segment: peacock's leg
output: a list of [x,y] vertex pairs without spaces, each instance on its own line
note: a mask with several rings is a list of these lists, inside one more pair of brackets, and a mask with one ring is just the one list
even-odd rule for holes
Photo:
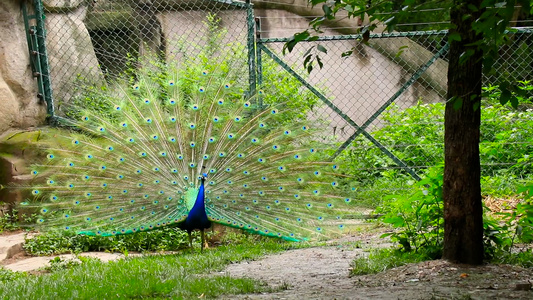
[[208,244],[206,240],[205,239],[205,233],[203,229],[201,231],[201,250],[205,249],[203,248],[208,248]]
[[189,230],[186,231],[188,232],[189,244],[191,249],[193,248],[192,243],[192,238],[191,231]]

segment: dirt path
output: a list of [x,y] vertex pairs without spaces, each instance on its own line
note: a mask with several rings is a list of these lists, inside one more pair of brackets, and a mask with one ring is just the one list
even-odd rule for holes
[[276,255],[272,255],[260,260],[230,265],[224,272],[233,276],[245,276],[263,281],[275,288],[280,286],[288,289],[275,293],[232,296],[225,298],[230,299],[533,299],[533,291],[515,290],[518,288],[531,288],[530,282],[533,282],[533,270],[510,266],[485,265],[478,267],[469,267],[453,264],[439,260],[407,265],[374,275],[348,277],[350,266],[354,258],[366,255],[365,248],[382,244],[375,236],[366,238],[350,237],[355,240],[361,240],[360,244],[362,248],[354,248],[348,237],[338,244],[324,247],[293,250]]
[[[63,260],[78,260],[76,255],[72,254],[67,254],[48,256],[26,256],[22,246],[25,240],[26,233],[22,232],[16,232],[0,235],[0,267],[2,267],[14,271],[24,272],[35,271],[50,265],[50,260],[56,257],[60,257]],[[86,252],[79,255],[82,256],[97,258],[105,262],[124,258],[123,253],[91,252]],[[139,254],[129,254],[134,256]]]

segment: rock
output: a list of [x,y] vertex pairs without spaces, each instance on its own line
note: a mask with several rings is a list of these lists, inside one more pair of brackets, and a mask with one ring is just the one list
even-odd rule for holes
[[4,132],[10,128],[25,128],[38,125],[44,122],[46,111],[44,104],[37,97],[37,86],[33,77],[30,65],[30,60],[24,25],[19,0],[4,0],[0,2],[0,132]]
[[33,176],[29,176],[28,161],[35,161],[34,158],[39,154],[38,147],[32,146],[32,142],[37,140],[40,135],[40,131],[31,131],[7,132],[0,135],[0,202],[5,204],[4,210],[9,212],[25,197],[28,192],[17,189],[2,189],[1,186],[7,186],[13,183],[21,183],[33,179]]
[[49,56],[49,63],[51,67],[50,74],[52,79],[53,97],[55,99],[56,109],[60,106],[62,101],[68,101],[77,95],[77,85],[86,84],[97,84],[104,81],[103,75],[99,67],[98,61],[92,45],[91,38],[84,22],[87,11],[87,7],[81,6],[67,13],[47,13],[46,19],[47,37],[47,48]]
[[532,286],[532,284],[530,283],[518,283],[517,285],[516,283],[515,290],[525,291],[527,291],[531,290]]
[[26,233],[15,233],[17,234],[5,235],[0,235],[0,263],[4,260],[12,257],[23,250],[22,247],[24,240],[25,242]]
[[20,253],[24,252],[23,245],[23,243],[19,243],[10,247],[7,251],[5,259],[9,259]]
[[73,9],[77,8],[86,1],[84,0],[43,0],[43,4],[47,11],[54,12],[64,12]]

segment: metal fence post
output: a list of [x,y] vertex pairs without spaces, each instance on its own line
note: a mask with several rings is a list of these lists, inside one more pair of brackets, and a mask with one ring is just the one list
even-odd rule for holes
[[246,0],[247,8],[247,43],[248,57],[249,79],[249,96],[253,96],[256,92],[256,88],[257,84],[256,79],[256,73],[255,40],[255,19],[253,9],[253,5],[250,0]]
[[[52,96],[52,91],[50,79],[48,60],[45,42],[46,34],[44,27],[44,10],[41,0],[34,0],[34,14],[30,15],[25,1],[21,1],[21,8],[24,20],[31,68],[33,76],[37,78],[38,92],[37,97],[47,105],[48,122],[54,117],[54,108]],[[34,24],[30,24],[31,20],[35,20]]]
[[42,77],[43,95],[45,102],[46,100],[48,119],[49,121],[55,117],[53,100],[52,93],[52,88],[51,84],[47,50],[46,49],[46,32],[44,18],[45,20],[44,8],[41,0],[34,0],[35,13],[36,25],[36,33],[38,50],[37,54],[41,69],[38,75]]
[[[256,47],[256,51],[257,71],[257,85],[258,85],[260,89],[264,81],[263,80],[262,56],[261,47]],[[256,31],[256,43],[258,44],[260,43],[261,35],[261,21],[260,17],[255,19]],[[261,108],[263,107],[262,96],[258,94],[258,107]]]

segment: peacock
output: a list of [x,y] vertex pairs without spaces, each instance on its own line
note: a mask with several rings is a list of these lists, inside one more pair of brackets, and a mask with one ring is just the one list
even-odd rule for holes
[[[192,248],[191,231],[201,231],[201,248],[206,243],[204,231],[214,223],[244,230],[251,233],[293,241],[312,240],[341,234],[345,226],[342,220],[355,211],[350,197],[349,178],[344,175],[339,165],[329,160],[327,146],[317,138],[321,133],[321,123],[306,117],[296,117],[288,101],[266,103],[267,92],[260,90],[253,94],[244,92],[241,71],[233,71],[226,63],[211,63],[191,68],[177,64],[162,71],[152,68],[129,78],[126,84],[111,84],[89,103],[78,102],[70,106],[62,123],[66,126],[42,130],[38,141],[33,144],[42,155],[30,168],[32,180],[26,187],[30,195],[23,205],[38,210],[37,227],[41,230],[59,229],[86,235],[112,236],[152,230],[166,226],[176,226],[188,232]],[[270,96],[275,99],[275,90]]]

